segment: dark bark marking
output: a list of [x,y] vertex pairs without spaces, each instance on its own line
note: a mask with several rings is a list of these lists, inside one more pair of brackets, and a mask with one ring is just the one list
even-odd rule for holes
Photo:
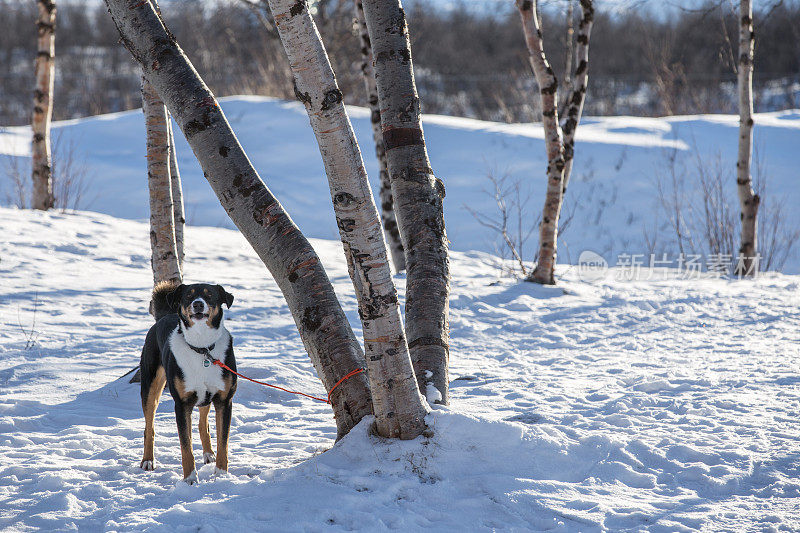
[[449,345],[442,339],[438,337],[420,337],[408,343],[409,348],[424,345],[439,346],[444,348],[449,355]]
[[338,192],[334,197],[334,203],[339,205],[343,207],[347,207],[356,201],[354,196],[352,194],[345,192]]
[[302,326],[309,331],[315,331],[321,326],[322,320],[322,315],[321,317],[319,306],[309,306],[304,309],[303,316],[301,320]]
[[306,3],[305,0],[297,0],[297,2],[291,7],[289,12],[292,17],[296,16],[301,14],[306,7]]
[[312,100],[309,92],[304,92],[306,93],[301,92],[297,86],[296,79],[293,83],[293,87],[294,93],[297,99],[302,102],[306,105],[311,105]]
[[394,128],[386,130],[383,133],[384,146],[386,150],[407,146],[416,145],[424,145],[423,131],[419,128],[411,127],[413,128]]
[[354,219],[346,219],[337,219],[337,225],[342,232],[349,233],[354,229],[356,222]]
[[326,92],[323,100],[321,109],[324,111],[328,110],[332,108],[336,105],[342,103],[343,96],[340,90],[337,88]]

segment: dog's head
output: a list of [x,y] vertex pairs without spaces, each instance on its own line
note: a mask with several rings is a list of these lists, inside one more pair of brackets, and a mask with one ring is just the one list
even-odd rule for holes
[[171,298],[177,308],[178,314],[187,329],[203,323],[211,329],[219,328],[223,315],[222,304],[230,308],[235,298],[220,285],[201,284],[182,284],[176,287],[172,293]]

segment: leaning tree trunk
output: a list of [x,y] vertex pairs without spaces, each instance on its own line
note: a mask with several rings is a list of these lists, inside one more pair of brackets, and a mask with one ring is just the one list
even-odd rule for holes
[[54,42],[56,11],[55,0],[37,0],[39,14],[37,20],[38,48],[35,66],[35,76],[34,107],[32,121],[33,138],[32,149],[32,209],[47,210],[54,206],[54,199],[52,179],[52,165],[50,139],[50,126],[52,115],[52,107],[54,83]]
[[444,184],[435,177],[430,165],[423,133],[419,98],[414,81],[410,44],[404,12],[399,0],[363,0],[363,6],[374,58],[374,67],[381,112],[382,133],[394,200],[394,209],[405,251],[407,274],[406,305],[406,332],[413,365],[420,388],[431,402],[447,404],[449,400],[448,360],[449,356],[449,271],[448,248],[443,212]]
[[142,98],[146,132],[146,151],[150,205],[150,222],[151,262],[155,284],[166,281],[181,283],[182,276],[177,252],[170,166],[170,141],[168,115],[164,104],[150,83],[143,76],[142,83]]
[[336,219],[359,305],[359,313],[363,326],[365,353],[377,431],[380,436],[407,439],[418,437],[426,428],[424,419],[428,412],[418,388],[403,330],[400,310],[378,215],[357,141],[323,43],[306,5],[295,0],[269,0],[271,10],[295,79],[295,93],[305,106],[320,149],[329,183]]
[[362,56],[361,69],[367,96],[376,154],[379,165],[381,219],[387,244],[390,250],[393,264],[396,272],[405,271],[405,254],[397,224],[393,206],[393,199],[381,127],[381,115],[376,82],[374,74],[372,48],[364,16],[362,0],[355,0],[355,14],[359,29]]
[[738,72],[739,119],[739,134],[737,168],[737,185],[740,208],[741,230],[741,241],[735,273],[740,276],[755,276],[758,270],[757,247],[757,215],[760,202],[760,198],[753,190],[750,168],[751,162],[753,118],[752,82],[754,37],[752,14],[752,6],[750,0],[740,0],[740,30]]
[[[151,4],[137,0],[104,0],[125,44],[140,65],[146,77],[157,91],[179,125],[223,207],[265,264],[283,293],[305,346],[322,382],[328,391],[345,375],[365,364],[363,354],[318,257],[309,243],[261,179],[244,152],[215,98],[163,24]],[[331,399],[340,439],[366,415],[371,414],[372,408],[367,378],[361,373],[343,382],[332,392]]]
[[537,2],[528,0],[516,0],[521,19],[527,46],[529,51],[531,64],[540,90],[547,159],[547,185],[544,208],[540,225],[540,239],[537,265],[528,279],[543,284],[555,284],[554,269],[556,261],[556,254],[558,223],[563,195],[563,180],[565,163],[562,136],[558,120],[557,103],[557,79],[545,56],[539,20],[536,14]]
[[170,173],[175,241],[179,268],[182,273],[184,270],[184,236],[185,216],[181,178],[178,166],[174,135],[171,118],[167,113],[167,124],[169,137],[170,159]]
[[577,40],[577,66],[572,80],[570,84],[570,89],[566,104],[564,122],[562,126],[564,149],[564,170],[562,192],[562,200],[568,186],[574,158],[575,133],[581,118],[588,84],[589,44],[594,17],[594,8],[592,0],[580,0],[582,15],[579,25]]

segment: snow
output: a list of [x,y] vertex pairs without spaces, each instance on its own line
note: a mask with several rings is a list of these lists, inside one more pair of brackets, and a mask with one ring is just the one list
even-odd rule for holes
[[[668,176],[667,160],[674,149],[691,183],[697,173],[694,151],[710,170],[719,160],[734,181],[738,130],[737,117],[724,114],[661,118],[627,117],[585,118],[578,129],[575,166],[565,203],[565,219],[573,213],[571,222],[559,235],[559,261],[573,265],[582,251],[593,250],[614,266],[620,254],[651,253],[642,232],[654,224],[661,226],[660,246],[669,238],[667,219],[660,210],[656,181]],[[466,208],[490,215],[497,210],[494,201],[487,193],[487,173],[522,183],[522,195],[531,194],[525,217],[533,228],[541,211],[545,188],[545,154],[541,124],[502,124],[455,117],[424,115],[424,125],[433,169],[446,185],[445,211],[448,237],[454,250],[496,252],[497,236],[477,222]],[[306,236],[338,240],[322,162],[302,104],[255,96],[221,98],[222,108],[255,167]],[[54,123],[54,135],[63,147],[74,146],[94,186],[89,209],[127,219],[148,218],[143,118],[140,110]],[[800,145],[800,110],[755,114],[754,138],[756,153],[755,174],[768,178],[766,203],[781,199],[786,202],[786,226],[792,228],[800,227],[800,190],[797,186],[796,146]],[[177,135],[179,161],[184,186],[187,220],[191,225],[234,227],[207,182],[182,135]],[[348,107],[374,188],[378,177],[368,110]],[[0,128],[0,174],[3,168],[2,155],[26,156],[30,150],[29,128]],[[793,251],[783,271],[800,274],[800,250]],[[534,235],[523,252],[526,260],[532,260],[536,244]],[[730,204],[737,206],[735,187],[728,188]],[[674,261],[677,249],[664,249]]]
[[[436,406],[428,419],[433,435],[406,442],[387,441],[370,434],[368,418],[334,446],[335,428],[329,406],[241,380],[234,403],[229,474],[215,473],[213,464],[198,468],[199,483],[191,487],[181,481],[179,449],[171,398],[165,394],[156,414],[156,471],[140,471],[143,425],[138,389],[119,377],[134,365],[151,320],[146,310],[151,279],[147,223],[96,213],[42,213],[0,207],[0,418],[0,530],[214,531],[433,530],[585,531],[796,530],[800,527],[800,433],[797,416],[800,406],[800,276],[769,273],[751,282],[713,278],[683,279],[670,269],[648,281],[628,281],[613,267],[608,275],[582,279],[577,268],[563,267],[560,286],[546,287],[495,277],[490,254],[478,251],[452,253],[451,340],[451,408]],[[225,228],[187,227],[187,280],[220,282],[237,298],[226,317],[242,373],[289,389],[324,395],[277,287],[241,235]],[[361,335],[353,292],[338,241],[312,239],[355,330]],[[29,336],[37,337],[33,348],[25,349]],[[395,277],[402,294],[404,277]]]
[[[426,114],[424,125],[433,167],[446,184],[446,220],[452,248],[450,407],[435,405],[428,421],[432,435],[401,443],[372,436],[368,418],[338,443],[330,406],[241,380],[234,402],[229,474],[202,463],[199,439],[195,438],[199,483],[190,487],[181,481],[180,455],[171,397],[165,393],[156,415],[156,470],[141,471],[143,422],[138,388],[119,378],[136,364],[151,318],[147,311],[151,276],[143,124],[140,110],[53,124],[62,146],[75,146],[98,195],[90,211],[41,213],[0,206],[0,477],[0,530],[224,531],[433,530],[585,531],[800,530],[800,317],[800,256],[791,256],[785,274],[769,273],[754,280],[732,280],[665,267],[636,278],[614,256],[645,252],[642,224],[659,221],[655,185],[672,150],[691,163],[695,149],[702,160],[727,160],[733,177],[737,117],[708,115],[664,118],[619,117],[587,118],[578,130],[575,171],[566,200],[576,205],[570,227],[560,235],[559,287],[544,287],[498,276],[495,239],[465,208],[491,213],[494,201],[485,194],[487,172],[520,181],[532,195],[528,214],[533,225],[544,193],[544,148],[539,124],[501,124]],[[325,396],[278,288],[245,240],[234,230],[181,136],[178,148],[187,206],[186,280],[220,283],[237,298],[226,316],[241,373],[282,387]],[[354,330],[361,335],[355,298],[337,236],[323,166],[301,105],[257,96],[223,98],[223,109],[255,166],[318,251]],[[800,223],[795,147],[800,143],[800,110],[756,115],[755,142],[771,196],[786,199],[788,226]],[[28,164],[30,134],[28,128],[0,128],[0,153]],[[372,180],[377,177],[367,110],[350,108]],[[432,405],[442,394],[429,383],[424,395]],[[402,299],[406,278],[395,276]]]

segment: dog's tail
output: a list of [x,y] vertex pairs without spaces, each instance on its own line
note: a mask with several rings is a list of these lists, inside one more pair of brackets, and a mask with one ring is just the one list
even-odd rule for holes
[[178,312],[179,303],[174,296],[175,289],[179,286],[179,283],[172,281],[162,281],[155,285],[152,294],[150,303],[149,312],[154,316],[157,321],[167,315]]

